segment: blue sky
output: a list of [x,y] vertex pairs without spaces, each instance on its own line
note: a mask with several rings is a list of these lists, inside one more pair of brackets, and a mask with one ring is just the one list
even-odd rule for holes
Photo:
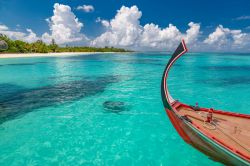
[[[24,0],[0,0],[0,25],[7,26],[9,31],[16,31],[26,33],[26,29],[31,29],[34,34],[38,37],[42,36],[46,31],[53,37],[53,33],[49,24],[45,19],[50,18],[55,14],[53,12],[55,3],[63,4],[71,8],[70,12],[72,12],[78,20],[78,22],[85,24],[80,29],[79,34],[83,34],[89,41],[93,40],[107,31],[112,31],[112,28],[108,28],[102,25],[100,21],[96,21],[99,16],[101,20],[111,21],[116,15],[118,10],[123,6],[130,8],[135,5],[142,14],[138,20],[141,27],[146,25],[152,23],[162,29],[168,27],[170,23],[177,27],[180,32],[184,34],[190,27],[187,25],[191,22],[198,23],[200,27],[198,40],[201,44],[210,34],[214,32],[219,25],[223,26],[222,30],[227,38],[227,45],[217,49],[222,51],[229,48],[234,41],[230,40],[233,36],[234,32],[231,30],[241,30],[240,33],[245,35],[245,39],[249,37],[250,29],[250,0],[240,0],[234,1],[230,0],[226,1],[216,0],[188,0],[190,1],[182,0],[177,1],[161,0],[156,0],[152,1],[148,0],[87,0]],[[123,47],[139,48],[152,48],[154,44],[150,46],[145,45],[141,46],[138,42],[134,45],[129,42],[129,44],[109,43],[103,43],[106,45],[111,45]],[[78,10],[77,6],[90,5],[94,8],[89,12],[82,10]],[[206,50],[207,49],[202,43],[202,49]],[[244,39],[244,43],[250,40]],[[79,44],[81,42],[69,42]],[[221,40],[226,39],[223,36]],[[225,40],[219,43],[225,43]],[[199,45],[195,48],[201,48]],[[90,42],[82,42],[85,44]],[[243,49],[247,51],[247,47]],[[235,48],[236,52],[239,48]]]

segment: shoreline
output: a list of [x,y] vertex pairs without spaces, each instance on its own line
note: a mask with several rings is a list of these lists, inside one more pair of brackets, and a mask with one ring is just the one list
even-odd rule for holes
[[103,54],[107,53],[105,54],[112,53],[120,53],[118,52],[62,52],[58,53],[0,53],[0,59],[9,58],[23,58],[40,57],[61,57],[59,56],[63,57],[70,56],[85,55],[98,54],[102,53]]

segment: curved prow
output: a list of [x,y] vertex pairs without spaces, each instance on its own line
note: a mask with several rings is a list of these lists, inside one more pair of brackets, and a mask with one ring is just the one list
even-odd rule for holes
[[161,93],[163,104],[166,109],[172,110],[171,103],[173,103],[175,101],[171,96],[169,93],[167,85],[167,80],[169,71],[174,62],[185,53],[188,51],[184,41],[183,39],[177,48],[168,62],[165,69],[162,77],[161,88]]

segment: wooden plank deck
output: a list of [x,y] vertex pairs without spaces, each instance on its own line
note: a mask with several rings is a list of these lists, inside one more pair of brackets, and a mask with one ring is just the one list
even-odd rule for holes
[[178,113],[182,116],[186,116],[196,124],[203,130],[207,133],[214,136],[217,139],[221,141],[226,145],[234,149],[234,151],[237,151],[249,157],[250,157],[250,119],[246,118],[232,116],[215,113],[213,113],[213,123],[211,124],[205,123],[206,117],[207,112],[203,111],[195,111],[192,109],[185,107],[181,106],[177,108]]

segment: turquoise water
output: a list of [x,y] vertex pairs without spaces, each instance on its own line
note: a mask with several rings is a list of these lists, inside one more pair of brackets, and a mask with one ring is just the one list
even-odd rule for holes
[[[161,75],[169,56],[158,53],[136,53],[132,54],[102,54],[55,58],[34,58],[0,59],[0,166],[39,165],[152,165],[199,166],[222,165],[211,160],[206,156],[184,143],[172,126],[163,108],[160,96],[160,87]],[[174,98],[191,105],[198,101],[200,106],[217,108],[219,109],[249,114],[250,85],[250,54],[241,54],[191,53],[182,57],[176,64],[171,72],[168,82],[171,94]],[[115,110],[107,109],[106,103],[120,102]]]

